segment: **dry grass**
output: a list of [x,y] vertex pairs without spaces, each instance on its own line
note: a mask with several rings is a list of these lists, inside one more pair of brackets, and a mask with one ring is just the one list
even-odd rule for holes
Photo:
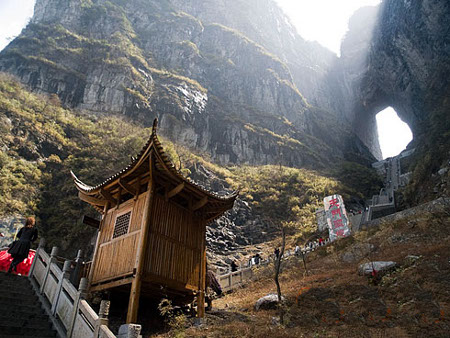
[[[269,268],[258,272],[258,280],[214,302],[215,310],[207,313],[207,324],[197,328],[191,327],[184,332],[186,337],[392,337],[450,337],[450,219],[436,215],[426,215],[420,218],[407,219],[391,224],[384,224],[379,228],[361,232],[352,237],[315,252],[308,257],[309,274],[305,274],[300,261],[291,260],[285,267],[280,280],[286,299],[284,325],[273,323],[279,316],[279,310],[267,310],[255,311],[253,307],[257,299],[267,294],[277,292],[271,277],[272,273]],[[399,266],[393,271],[384,275],[378,285],[370,284],[367,277],[357,275],[357,266],[370,260],[394,260]],[[369,244],[373,245],[372,253],[358,255],[357,248]],[[356,258],[350,262],[343,262],[342,255],[346,253],[352,253]],[[421,257],[416,260],[406,259],[407,254]]]

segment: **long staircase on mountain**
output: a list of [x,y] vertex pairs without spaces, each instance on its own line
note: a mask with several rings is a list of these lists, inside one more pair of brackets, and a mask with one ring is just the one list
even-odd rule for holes
[[52,327],[51,322],[35,292],[30,281],[27,277],[0,272],[0,337],[4,338],[13,337],[57,337],[57,332]]

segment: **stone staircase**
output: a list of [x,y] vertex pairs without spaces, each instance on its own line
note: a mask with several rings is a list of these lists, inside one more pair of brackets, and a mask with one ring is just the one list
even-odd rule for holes
[[57,337],[57,333],[52,327],[51,321],[45,312],[28,278],[22,276],[0,272],[0,337],[4,338],[15,337]]

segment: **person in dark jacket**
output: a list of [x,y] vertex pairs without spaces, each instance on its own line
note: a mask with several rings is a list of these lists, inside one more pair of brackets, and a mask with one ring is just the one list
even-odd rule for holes
[[207,264],[206,269],[206,293],[205,300],[207,304],[207,308],[205,309],[210,310],[212,307],[212,302],[216,297],[220,297],[223,293],[222,288],[215,275],[213,271],[209,270]]
[[275,258],[278,259],[280,252],[279,248],[277,247],[274,251]]
[[9,248],[8,253],[13,257],[13,261],[12,261],[8,270],[8,274],[13,271],[17,271],[17,265],[21,263],[25,259],[28,257],[29,251],[31,247],[31,243],[35,241],[38,236],[38,232],[35,226],[35,219],[32,217],[28,217],[26,220],[25,226],[20,229],[17,236],[18,240],[12,243],[11,247]]
[[236,272],[238,269],[238,267],[235,261],[232,261],[231,264],[231,272]]

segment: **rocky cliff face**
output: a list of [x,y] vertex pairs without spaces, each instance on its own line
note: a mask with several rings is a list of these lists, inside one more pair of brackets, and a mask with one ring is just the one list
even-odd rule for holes
[[[449,43],[450,31],[450,5],[448,1],[427,0],[421,1],[390,1],[385,1],[378,7],[370,7],[359,10],[350,21],[349,31],[341,46],[340,70],[342,74],[344,90],[348,89],[347,96],[351,105],[347,108],[353,118],[355,130],[366,145],[373,149],[376,136],[376,128],[375,115],[389,105],[394,108],[402,120],[408,123],[414,135],[416,144],[420,144],[432,136],[432,116],[437,111],[441,111],[446,106],[445,99],[449,95],[450,55]],[[440,123],[446,122],[441,119]]]
[[442,103],[448,90],[448,30],[449,6],[446,1],[385,1],[378,7],[362,8],[350,20],[348,33],[342,44],[340,59],[319,45],[305,41],[296,32],[287,18],[272,0],[258,0],[226,2],[222,0],[191,1],[172,0],[132,1],[81,0],[61,1],[38,0],[31,24],[0,55],[0,69],[14,74],[38,92],[57,93],[66,105],[91,112],[125,114],[148,125],[155,115],[159,115],[163,133],[175,141],[209,153],[216,162],[264,164],[282,161],[285,165],[320,167],[332,165],[342,159],[373,160],[367,150],[377,158],[381,158],[375,115],[385,107],[392,106],[411,127],[415,135],[426,133],[427,114]]
[[0,54],[0,69],[14,74],[37,91],[57,94],[67,106],[94,112],[125,114],[149,125],[155,115],[159,115],[163,133],[175,141],[209,153],[216,162],[261,164],[281,162],[287,165],[321,168],[337,162],[341,159],[373,159],[366,148],[355,136],[342,117],[342,113],[331,109],[339,100],[321,93],[330,92],[324,79],[336,58],[333,54],[316,44],[306,42],[298,36],[285,16],[273,1],[237,1],[230,5],[218,0],[201,2],[153,0],[109,1],[72,0],[65,2],[38,0],[31,24]]

